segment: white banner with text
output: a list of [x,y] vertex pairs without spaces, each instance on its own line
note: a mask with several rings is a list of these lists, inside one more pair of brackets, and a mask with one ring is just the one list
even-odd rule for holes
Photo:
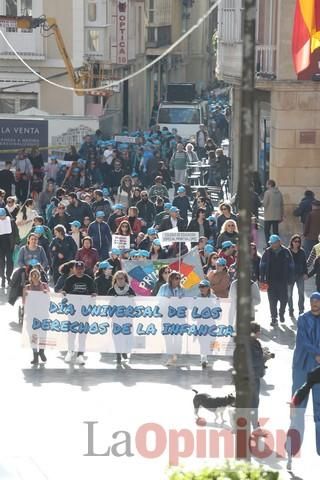
[[64,296],[60,294],[36,292],[28,292],[25,307],[25,320],[23,328],[23,346],[37,348],[94,352],[196,354],[233,355],[235,329],[228,323],[229,303],[227,299],[206,298],[146,297],[98,297],[70,295]]

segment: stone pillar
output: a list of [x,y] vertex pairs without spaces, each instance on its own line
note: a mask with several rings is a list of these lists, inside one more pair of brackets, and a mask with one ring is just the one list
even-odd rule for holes
[[298,219],[293,216],[293,211],[303,196],[304,191],[308,189],[313,190],[320,199],[320,84],[313,82],[303,82],[293,81],[274,83],[271,95],[271,143],[270,178],[274,179],[284,196],[285,208],[285,219],[281,226],[281,232],[287,236],[292,233],[301,232],[301,225]]

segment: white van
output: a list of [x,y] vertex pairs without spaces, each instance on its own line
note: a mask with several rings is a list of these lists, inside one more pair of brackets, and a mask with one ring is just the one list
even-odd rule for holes
[[196,133],[199,129],[199,124],[207,124],[207,107],[206,102],[195,101],[188,103],[182,103],[162,102],[159,107],[157,117],[157,124],[162,128],[167,127],[171,132],[173,128],[177,129],[178,134],[185,140],[187,140],[191,137],[196,135]]

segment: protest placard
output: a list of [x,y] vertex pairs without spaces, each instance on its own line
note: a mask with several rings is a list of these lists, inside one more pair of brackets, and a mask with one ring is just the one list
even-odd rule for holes
[[228,322],[229,301],[212,298],[197,298],[196,303],[193,298],[170,298],[158,297],[98,297],[71,295],[65,297],[58,294],[45,294],[41,292],[28,292],[25,308],[25,320],[23,330],[23,345],[34,348],[51,348],[61,350],[78,351],[144,353],[211,354],[215,352],[224,355],[232,355],[234,329]]
[[158,237],[160,241],[162,246],[166,246],[171,244],[173,243],[198,242],[199,240],[199,232],[179,232],[176,227],[175,229],[165,230],[167,231],[158,232]]
[[119,235],[112,235],[112,248],[117,248],[121,250],[130,249],[130,238],[129,236]]
[[132,144],[136,143],[136,137],[122,135],[118,135],[114,137],[114,139],[115,141],[121,143],[132,143]]

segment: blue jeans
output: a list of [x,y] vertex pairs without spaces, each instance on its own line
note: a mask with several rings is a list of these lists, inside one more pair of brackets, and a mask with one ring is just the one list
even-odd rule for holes
[[294,309],[293,304],[293,297],[292,299],[294,285],[296,284],[297,285],[298,293],[299,298],[298,303],[299,314],[304,312],[304,277],[305,276],[301,275],[300,276],[296,276],[293,283],[288,285],[288,299],[289,313],[293,313]]
[[[307,396],[305,400],[301,403],[299,407],[294,408],[289,429],[287,436],[286,447],[289,456],[294,456],[299,452],[303,442],[305,426],[305,413],[309,396]],[[315,423],[316,443],[317,454],[320,455],[320,384],[315,384],[312,389],[314,421]],[[308,371],[307,371],[293,367],[293,377],[292,394],[306,382]],[[292,437],[290,434],[291,431]]]

